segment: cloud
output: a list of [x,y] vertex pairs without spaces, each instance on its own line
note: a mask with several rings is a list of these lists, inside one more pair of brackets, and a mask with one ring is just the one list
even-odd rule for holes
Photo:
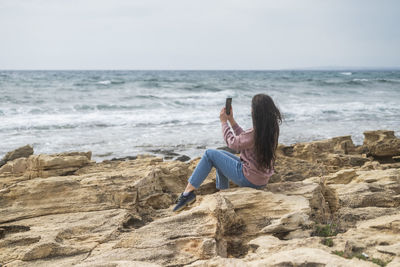
[[188,1],[180,0],[153,0],[139,1],[117,0],[110,1],[100,0],[67,1],[33,0],[2,0],[0,4],[0,34],[2,38],[0,45],[0,69],[18,68],[101,69],[115,68],[130,69],[271,69],[319,66],[399,66],[400,58],[396,48],[400,46],[399,18],[396,13],[400,5],[395,1],[309,1],[219,0]]

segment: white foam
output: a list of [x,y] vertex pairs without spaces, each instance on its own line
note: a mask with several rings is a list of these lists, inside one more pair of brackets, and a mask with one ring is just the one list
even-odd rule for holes
[[104,81],[99,81],[98,84],[108,85],[112,83],[111,82],[110,80],[106,80]]
[[366,79],[359,79],[356,78],[352,80],[356,82],[358,81],[361,82],[367,82],[370,80]]
[[340,74],[348,76],[352,75],[352,72],[341,72]]

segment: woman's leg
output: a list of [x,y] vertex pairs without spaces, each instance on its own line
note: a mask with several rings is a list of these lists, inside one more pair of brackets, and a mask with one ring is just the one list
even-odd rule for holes
[[[243,180],[242,163],[238,161],[236,156],[228,152],[222,152],[221,150],[207,149],[205,153],[197,166],[194,171],[192,175],[188,180],[189,184],[194,188],[198,188],[205,179],[213,167],[215,167],[217,171],[217,187],[221,189],[225,189],[229,187],[229,179],[240,186]],[[229,153],[230,155],[226,154]]]
[[[229,187],[229,178],[228,178],[224,175],[222,171],[217,168],[216,169],[216,188],[221,189],[228,189]],[[238,162],[241,162],[240,158],[237,156],[227,151],[223,150],[217,150],[220,151]]]
[[240,160],[241,162],[240,157],[236,156],[236,155],[224,150],[218,150],[220,151],[236,160],[240,162]]

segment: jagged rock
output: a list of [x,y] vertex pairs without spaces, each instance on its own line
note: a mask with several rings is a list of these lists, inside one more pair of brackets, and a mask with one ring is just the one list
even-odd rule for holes
[[400,257],[398,256],[396,257],[395,257],[385,266],[388,267],[396,267],[400,266]]
[[270,232],[283,239],[292,231],[302,228],[302,224],[293,224],[289,230],[282,225],[286,223],[284,217],[290,217],[295,214],[300,217],[306,218],[306,222],[303,224],[309,224],[308,217],[311,213],[310,202],[304,196],[298,195],[287,195],[246,188],[240,188],[221,191],[220,194],[226,198],[232,203],[237,215],[242,219],[246,228],[244,235],[249,237],[257,235],[263,232],[271,223],[275,225],[274,229]]
[[400,210],[396,207],[391,208],[379,207],[372,207],[367,207],[354,208],[348,207],[341,207],[338,211],[336,215],[342,227],[346,229],[356,227],[357,222],[377,218],[383,216],[396,214]]
[[343,169],[345,170],[341,170],[333,174],[326,177],[327,183],[328,184],[346,184],[350,183],[353,179],[357,177],[356,170],[352,169]]
[[176,265],[187,264],[199,259],[203,259],[212,258],[218,255],[225,257],[227,256],[227,243],[224,236],[234,235],[236,230],[242,223],[235,213],[232,204],[225,198],[218,194],[203,197],[198,200],[193,208],[182,212],[178,214],[172,214],[168,217],[154,221],[142,227],[124,235],[109,251],[93,252],[89,258],[82,263],[102,262],[126,260],[148,261],[164,265]]
[[6,226],[22,226],[29,227],[29,231],[6,233],[6,237],[0,240],[0,262],[5,263],[15,260],[32,261],[40,259],[64,256],[65,257],[74,255],[87,253],[94,249],[97,245],[113,237],[114,233],[122,224],[122,222],[128,211],[119,209],[112,210],[72,213],[42,216],[6,224]]
[[329,139],[318,141],[310,142],[298,143],[292,146],[286,147],[279,147],[284,155],[294,157],[300,158],[312,161],[314,161],[320,157],[318,156],[322,153],[347,154],[351,154],[355,151],[355,147],[352,141],[351,136],[344,136],[340,137],[336,137]]
[[266,190],[275,193],[279,193],[291,196],[301,196],[307,199],[311,208],[310,217],[313,221],[320,223],[324,223],[331,219],[332,215],[339,209],[339,199],[335,191],[330,187],[323,183],[319,182],[307,182],[304,181],[300,182],[289,182],[277,183],[269,184]]
[[364,267],[372,267],[376,266],[375,264],[357,259],[346,259],[327,252],[321,249],[311,248],[295,248],[297,249],[281,251],[271,254],[266,254],[266,256],[260,259],[251,260],[241,259],[228,259],[219,257],[209,260],[205,260],[197,261],[187,266],[197,267],[220,266],[234,266],[240,267],[244,266],[248,267],[259,266],[268,266],[272,267],[283,266],[319,266],[334,267],[338,266],[349,267],[357,266]]
[[[309,229],[313,224],[313,222],[309,220],[309,216],[307,214],[300,212],[295,212],[283,216],[274,222],[272,222],[272,224],[265,227],[261,230],[261,233],[270,234],[289,233],[297,230],[301,230],[304,226],[305,227]],[[303,237],[308,236],[310,236],[311,231],[309,231],[309,233],[305,235],[303,235]]]
[[[230,189],[216,192],[214,169],[197,191],[197,201],[180,213],[172,213],[173,202],[186,186],[187,180],[198,163],[199,158],[186,163],[177,161],[164,162],[162,158],[149,155],[138,155],[135,160],[92,162],[90,153],[77,152],[48,155],[34,155],[9,161],[0,170],[0,263],[9,266],[168,266],[191,264],[195,266],[309,266],[373,266],[371,262],[343,258],[333,254],[334,250],[349,253],[364,253],[387,262],[392,261],[386,266],[395,266],[399,261],[398,250],[399,246],[400,164],[395,157],[387,158],[379,156],[367,157],[367,146],[355,147],[348,136],[339,138],[279,147],[275,174],[266,188],[259,190],[248,188],[237,188],[232,183]],[[334,245],[327,247],[315,228],[325,225],[337,230],[330,238]]]
[[185,155],[182,155],[176,158],[176,160],[180,161],[185,162],[191,159],[189,158],[191,157],[189,157]]
[[19,158],[15,160],[6,162],[8,163],[1,168],[0,169],[0,177],[12,176],[13,177],[24,176],[29,179],[40,177],[45,178],[53,176],[59,176],[72,174],[80,168],[90,163],[91,156],[91,152],[68,152],[50,155],[44,154],[36,155],[32,155],[27,158]]
[[27,159],[25,158],[19,158],[8,162],[0,168],[0,178],[6,178],[12,176],[16,177],[21,176],[24,174],[27,169]]
[[137,202],[144,203],[152,203],[156,206],[162,200],[170,200],[167,205],[171,204],[172,200],[171,196],[161,196],[161,200],[154,200],[161,194],[171,194],[175,196],[185,188],[188,169],[188,165],[180,162],[165,163],[154,157],[139,160],[122,162],[115,162],[108,164],[97,164],[99,169],[103,170],[102,174],[92,172],[95,166],[88,166],[80,171],[81,175],[59,176],[48,178],[38,178],[22,181],[15,184],[7,184],[0,191],[0,197],[2,204],[0,211],[0,222],[12,221],[21,219],[53,214],[73,212],[84,212],[89,211],[133,207]]
[[91,156],[91,152],[72,152],[70,153],[65,153],[49,155],[43,154],[30,156],[27,160],[27,170],[25,175],[32,179],[33,178],[40,177],[45,178],[53,176],[59,176],[71,174],[80,168],[90,163]]
[[376,248],[378,252],[385,253],[387,254],[400,256],[400,242],[392,245],[378,246]]
[[348,243],[354,244],[350,246],[352,250],[362,251],[371,257],[382,259],[385,261],[390,261],[393,257],[393,251],[397,256],[400,239],[400,215],[397,211],[397,214],[382,216],[372,219],[361,221],[356,224],[356,227],[350,229],[344,233],[338,234],[334,239],[334,247],[331,249],[344,251]]
[[270,183],[290,181],[294,182],[297,181],[301,181],[309,177],[323,175],[328,173],[326,167],[321,164],[311,162],[301,159],[284,156],[278,156],[275,166],[275,171],[274,175],[270,179]]
[[335,172],[344,167],[358,167],[371,160],[361,155],[356,155],[356,149],[350,136],[344,136],[325,140],[310,142],[300,143],[290,146],[279,145],[277,153],[278,157],[278,164],[279,159],[287,157],[299,160],[307,161],[309,163],[304,165],[310,165],[311,162],[314,166],[297,167],[302,163],[296,165],[297,172],[304,169],[308,171],[309,175],[306,174],[304,178],[326,174],[330,172]]
[[15,150],[8,152],[0,161],[0,167],[7,163],[9,161],[20,158],[26,158],[33,154],[33,148],[29,145],[25,145],[25,146],[18,148]]
[[351,178],[352,182],[346,185],[340,184],[331,184],[331,187],[335,189],[338,194],[340,200],[341,206],[354,208],[365,207],[383,207],[388,208],[400,206],[400,169],[389,169],[386,170],[357,171],[355,176]]
[[396,156],[400,155],[400,138],[398,138],[394,135],[394,131],[382,130],[376,131],[368,131],[364,132],[364,136],[365,136],[364,140],[363,145],[367,150],[370,155],[377,157],[389,157]]

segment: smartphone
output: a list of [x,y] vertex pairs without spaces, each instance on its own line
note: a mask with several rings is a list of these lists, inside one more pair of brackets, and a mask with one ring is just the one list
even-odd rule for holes
[[232,100],[232,98],[226,98],[226,108],[225,106],[226,110],[226,114],[229,115],[230,115],[231,106]]

